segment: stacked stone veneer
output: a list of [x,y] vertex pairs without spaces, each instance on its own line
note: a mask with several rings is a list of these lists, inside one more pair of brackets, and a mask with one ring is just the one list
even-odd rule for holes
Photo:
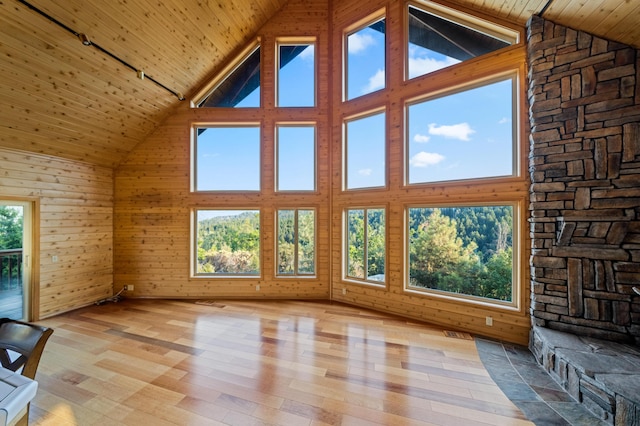
[[591,337],[640,344],[640,296],[633,291],[640,288],[640,54],[637,49],[558,25],[534,16],[528,24],[529,92],[531,134],[530,139],[530,173],[531,177],[530,228],[532,240],[531,275],[531,312],[534,325]]

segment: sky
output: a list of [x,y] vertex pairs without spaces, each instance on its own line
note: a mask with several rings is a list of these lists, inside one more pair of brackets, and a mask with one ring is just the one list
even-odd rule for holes
[[[513,155],[514,138],[513,83],[511,77],[485,85],[414,102],[406,106],[407,129],[405,146],[406,184],[417,184],[486,177],[511,176],[514,168]],[[202,190],[260,191],[260,129],[256,126],[245,128],[210,128],[198,136],[197,161],[197,189]],[[385,142],[387,112],[378,112],[346,122],[345,188],[350,189],[385,187],[386,153]],[[366,27],[347,36],[346,99],[353,99],[385,88],[385,36],[383,32]],[[307,126],[283,127],[278,130],[277,162],[278,189],[285,191],[314,191],[316,149],[314,128]],[[279,71],[279,102],[284,105],[310,106],[314,101],[314,81],[315,53],[312,45]],[[409,78],[413,78],[456,64],[458,60],[410,43],[407,49]],[[259,87],[238,106],[256,105],[259,101]]]

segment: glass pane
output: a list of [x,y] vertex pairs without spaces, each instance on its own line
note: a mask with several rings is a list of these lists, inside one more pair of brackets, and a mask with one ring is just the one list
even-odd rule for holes
[[348,210],[347,215],[347,276],[356,278],[365,279],[364,251],[364,210]]
[[197,274],[228,275],[258,275],[260,266],[260,212],[256,210],[198,210],[196,214],[197,228]]
[[385,164],[386,152],[386,137],[385,112],[346,122],[346,189],[377,187],[384,186],[386,182]]
[[408,287],[431,289],[503,301],[511,301],[513,292],[513,206],[480,206],[475,207],[419,208],[409,208],[408,213],[409,271]]
[[23,258],[28,252],[23,250],[24,227],[25,221],[25,208],[10,201],[0,201],[0,316],[21,321],[25,316],[25,290],[27,282],[23,280]]
[[277,270],[277,274],[284,274],[293,275],[295,271],[295,210],[278,210],[278,242],[277,253],[278,257]]
[[232,191],[239,190],[256,191],[260,190],[260,130],[259,126],[235,127],[220,127],[196,128],[196,150],[197,154],[196,173],[196,191]]
[[281,45],[279,51],[278,94],[277,105],[280,107],[310,107],[315,106],[315,46],[312,44],[301,44],[297,45]]
[[407,66],[409,78],[417,77],[502,48],[510,46],[512,42],[505,41],[479,31],[435,15],[410,5],[408,9],[409,34]]
[[385,281],[385,250],[386,246],[385,241],[385,209],[368,209],[367,214],[367,279],[374,281]]
[[278,210],[277,217],[278,218],[277,271],[277,275],[311,275],[315,274],[315,210]]
[[382,19],[347,36],[347,58],[346,81],[346,99],[350,100],[363,95],[385,88],[385,19]]
[[347,268],[346,277],[370,281],[385,282],[385,255],[386,251],[385,218],[385,209],[354,209],[347,210],[346,251]]
[[509,79],[499,82],[442,97],[413,104],[408,106],[408,184],[503,176],[512,176],[514,172],[514,109],[513,79]]
[[277,126],[277,191],[314,191],[316,187],[315,180],[315,126]]
[[315,274],[315,210],[298,210],[298,274]]
[[260,107],[260,48],[258,47],[213,90],[211,94],[198,104],[198,107]]

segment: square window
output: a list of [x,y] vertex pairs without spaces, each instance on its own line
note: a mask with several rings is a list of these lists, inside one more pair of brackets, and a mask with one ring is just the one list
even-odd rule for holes
[[429,207],[415,207],[407,209],[408,274],[407,288],[440,292],[504,302],[512,302],[514,290],[514,207],[509,205],[496,206],[448,207],[435,208]]
[[256,210],[196,210],[195,215],[195,257],[196,261],[195,270],[195,276],[256,276],[260,274],[260,212]]
[[256,125],[234,126],[219,125],[221,126],[195,127],[195,176],[194,185],[195,191],[260,191],[260,127]]

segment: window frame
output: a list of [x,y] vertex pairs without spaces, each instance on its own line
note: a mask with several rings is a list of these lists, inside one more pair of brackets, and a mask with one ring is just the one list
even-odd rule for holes
[[[263,255],[264,248],[262,242],[264,225],[263,227],[264,216],[262,208],[256,207],[193,207],[190,213],[190,275],[189,279],[195,279],[199,280],[204,279],[234,279],[232,280],[240,279],[261,280],[264,274]],[[259,217],[259,235],[258,240],[259,244],[258,255],[258,272],[255,274],[211,273],[198,273],[198,211],[254,211],[258,213]]]
[[[516,30],[489,20],[429,0],[412,1],[408,1],[403,9],[404,55],[403,60],[404,70],[403,74],[405,82],[423,78],[433,73],[428,73],[413,77],[409,77],[409,11],[412,7],[434,15],[442,19],[447,20],[456,24],[487,35],[512,45],[508,47],[515,46],[521,42],[521,31]],[[448,69],[460,64],[456,64],[442,69]]]
[[[274,127],[274,192],[279,193],[301,193],[310,194],[318,192],[318,127],[317,122],[305,121],[307,122],[286,122],[275,122]],[[295,128],[298,127],[309,127],[313,128],[313,164],[314,168],[313,172],[314,188],[309,190],[303,189],[279,189],[280,179],[280,138],[279,129],[283,127]]]
[[[275,65],[274,90],[274,105],[278,108],[316,108],[318,105],[318,62],[316,53],[317,51],[317,37],[277,37],[275,45],[275,52],[276,56]],[[280,46],[301,46],[303,45],[314,46],[313,80],[313,105],[297,106],[293,105],[289,106],[281,106],[279,98],[280,96]]]
[[[470,81],[464,84],[456,85],[409,98],[404,103],[404,114],[403,173],[403,187],[407,188],[454,184],[488,184],[492,181],[510,179],[522,179],[522,165],[520,161],[522,150],[520,138],[521,130],[520,126],[519,89],[521,83],[518,69],[511,69],[506,71],[497,72],[483,78]],[[511,117],[512,127],[511,132],[512,150],[511,154],[512,170],[511,175],[482,176],[484,177],[440,180],[410,183],[410,150],[409,107],[421,103],[444,98],[448,96],[454,95],[511,79]]]
[[[342,257],[342,280],[346,282],[368,285],[380,289],[386,289],[389,283],[387,268],[388,268],[389,248],[388,234],[389,230],[388,225],[388,212],[389,210],[387,205],[373,205],[369,206],[348,206],[343,209],[342,218],[343,216],[342,235],[342,249],[344,254]],[[382,281],[369,279],[368,268],[368,217],[367,212],[370,210],[383,210],[384,214],[384,243],[385,247],[384,254],[384,261],[385,279]],[[348,275],[349,261],[349,237],[349,212],[355,210],[363,210],[363,223],[364,227],[363,234],[364,241],[363,244],[364,278],[360,278]]]
[[[343,30],[342,39],[342,47],[343,51],[342,58],[342,83],[341,81],[342,102],[351,102],[361,98],[382,92],[388,88],[389,79],[388,75],[389,63],[389,52],[387,38],[387,32],[386,28],[388,19],[386,7],[383,7],[350,25]],[[383,49],[384,53],[385,75],[385,87],[351,98],[348,97],[349,47],[348,40],[349,36],[382,20],[385,20],[385,41]]]
[[[263,186],[263,170],[262,172],[263,161],[262,157],[263,153],[263,145],[262,141],[263,127],[261,122],[250,121],[252,122],[220,122],[192,123],[191,130],[191,158],[190,171],[191,175],[190,182],[190,192],[204,194],[209,193],[213,194],[220,193],[260,193]],[[258,178],[259,180],[257,189],[198,189],[198,129],[202,128],[257,128],[259,133],[258,136],[258,157],[259,161],[258,168]]]
[[[403,205],[404,228],[403,259],[403,293],[411,295],[426,296],[438,299],[459,302],[472,305],[496,308],[504,310],[517,312],[521,311],[522,303],[521,299],[523,270],[524,265],[522,258],[523,250],[520,245],[524,237],[522,234],[523,230],[521,225],[525,209],[523,200],[518,201],[505,199],[491,202],[470,202],[448,203],[437,202],[409,203]],[[410,218],[409,210],[413,208],[424,208],[431,209],[475,207],[493,207],[509,206],[513,208],[512,229],[512,288],[511,301],[504,301],[460,293],[449,292],[442,290],[416,287],[410,285],[410,238],[409,234]]]
[[[190,108],[201,108],[205,109],[210,108],[201,106],[213,92],[219,88],[221,84],[231,76],[256,50],[260,49],[260,54],[262,57],[261,38],[257,37],[254,41],[250,43],[231,61],[202,89],[195,94],[190,102]],[[253,110],[263,108],[263,98],[262,94],[263,82],[262,83],[263,73],[262,71],[263,63],[261,56],[260,65],[260,84],[259,105],[256,107],[245,107]]]
[[[368,110],[364,112],[343,118],[342,123],[342,191],[346,192],[357,191],[385,190],[389,188],[389,153],[388,126],[389,114],[386,106]],[[348,123],[369,118],[380,114],[384,114],[384,136],[383,163],[382,170],[384,177],[384,181],[383,185],[348,188],[349,183],[348,179],[349,173],[349,162],[348,147],[349,143],[348,132]]]
[[[317,250],[318,209],[315,207],[282,207],[274,209],[275,228],[274,239],[274,274],[275,278],[311,279],[315,279],[318,275],[317,266],[318,255]],[[280,273],[278,268],[279,250],[279,211],[294,211],[294,233],[295,237],[294,256],[294,274],[289,274]],[[314,228],[313,232],[314,238],[314,269],[313,273],[301,273],[298,271],[299,263],[299,211],[312,211],[314,214]]]

